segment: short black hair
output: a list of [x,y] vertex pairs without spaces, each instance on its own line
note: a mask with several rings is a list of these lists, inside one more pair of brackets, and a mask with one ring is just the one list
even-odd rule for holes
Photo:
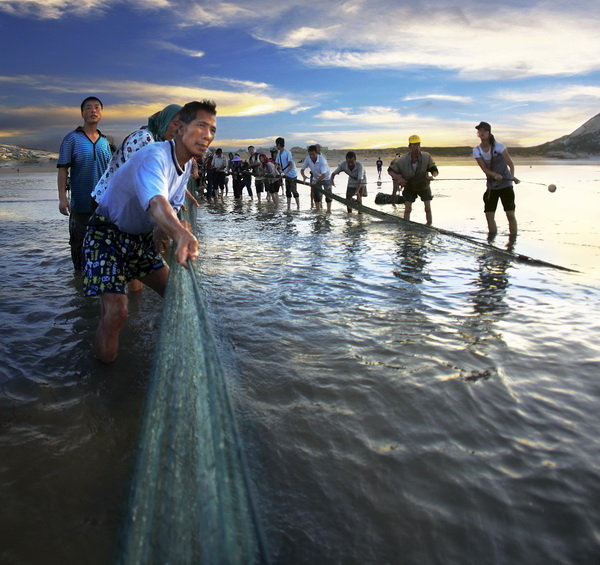
[[317,145],[310,145],[307,150],[309,152],[317,152],[318,154],[318,150]]
[[356,158],[356,153],[353,151],[348,151],[346,155],[346,159],[351,158],[357,159]]
[[285,141],[283,137],[278,137],[275,141],[276,145],[280,145],[283,147],[285,147]]
[[103,110],[103,104],[101,100],[98,97],[94,96],[88,96],[82,101],[80,106],[81,110],[82,113],[86,102],[93,100],[97,101],[100,105]]
[[190,123],[195,119],[198,111],[202,110],[216,117],[216,105],[214,101],[206,99],[203,100],[190,102],[184,105],[179,114],[179,120],[184,123]]

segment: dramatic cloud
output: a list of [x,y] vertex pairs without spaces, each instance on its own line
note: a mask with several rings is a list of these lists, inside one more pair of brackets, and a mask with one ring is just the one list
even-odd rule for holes
[[[351,69],[438,69],[452,72],[470,80],[510,80],[538,76],[568,76],[600,70],[600,34],[596,31],[600,7],[595,0],[583,0],[569,6],[558,0],[543,0],[525,3],[483,3],[473,0],[465,0],[459,4],[441,0],[406,4],[392,0],[339,2],[327,0],[311,5],[309,13],[304,2],[296,0],[273,4],[270,0],[258,0],[247,6],[232,2],[215,2],[205,5],[184,0],[132,0],[131,5],[139,10],[155,10],[173,26],[200,26],[239,29],[241,33],[250,33],[257,39],[292,50],[308,65],[316,67],[339,67]],[[0,0],[0,11],[24,17],[55,18],[116,9],[123,0]],[[189,55],[197,53],[165,42],[164,47]],[[309,20],[299,17],[307,13]],[[312,48],[307,56],[306,47]]]
[[[177,100],[181,103],[204,98],[217,100],[219,116],[235,116],[258,115],[291,110],[298,106],[299,102],[288,97],[268,93],[265,89],[269,85],[231,79],[214,79],[214,81],[235,85],[240,88],[233,90],[228,90],[195,86],[187,86],[129,81],[116,81],[92,79],[87,80],[81,79],[76,85],[70,80],[46,76],[11,77],[0,77],[0,82],[10,82],[27,85],[38,90],[59,93],[88,93],[92,90],[99,95],[105,93],[114,99],[131,100],[126,104],[112,104],[111,112],[122,107],[129,116],[145,116],[148,108],[157,108],[153,111]],[[20,112],[23,108],[14,111]]]

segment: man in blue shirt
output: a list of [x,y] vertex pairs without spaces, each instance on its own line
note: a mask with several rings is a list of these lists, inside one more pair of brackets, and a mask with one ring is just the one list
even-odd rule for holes
[[[60,213],[69,216],[69,241],[73,265],[76,272],[82,271],[82,246],[87,223],[96,206],[90,194],[107,167],[112,154],[109,140],[98,130],[98,124],[102,118],[103,104],[97,97],[90,96],[81,102],[81,112],[84,124],[66,135],[62,141],[57,165],[58,169],[57,181]],[[71,194],[70,201],[67,192],[70,187]],[[70,186],[68,186],[70,173]]]

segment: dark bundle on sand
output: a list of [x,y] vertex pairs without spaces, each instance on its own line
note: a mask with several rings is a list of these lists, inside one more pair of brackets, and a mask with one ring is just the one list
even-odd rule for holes
[[[392,195],[380,192],[377,192],[375,199],[375,204],[392,204]],[[396,196],[396,203],[403,203],[404,199],[402,195],[398,194]]]

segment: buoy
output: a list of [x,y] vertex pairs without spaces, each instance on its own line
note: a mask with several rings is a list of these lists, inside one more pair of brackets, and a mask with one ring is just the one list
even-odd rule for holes
[[555,184],[551,184],[547,186],[548,190],[548,191],[552,193],[556,191],[557,188]]

